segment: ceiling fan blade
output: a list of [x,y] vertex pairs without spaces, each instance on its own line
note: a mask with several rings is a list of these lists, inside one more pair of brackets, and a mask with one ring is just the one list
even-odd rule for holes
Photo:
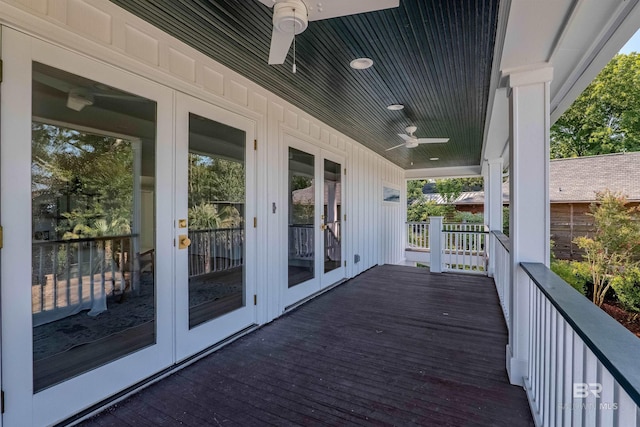
[[[399,5],[399,0],[351,0],[347,1],[343,0],[322,0],[322,7],[316,7],[317,2],[309,0],[303,0],[307,6],[308,12],[308,20],[313,21],[362,13],[398,7]],[[258,0],[264,3],[266,0]]]
[[33,79],[38,82],[50,87],[66,93],[69,93],[74,87],[73,85],[57,78],[47,75],[37,71],[33,71]]
[[417,141],[418,144],[433,143],[445,143],[449,141],[449,138],[418,138]]
[[407,145],[404,143],[397,145],[393,147],[387,149],[384,151],[388,151]]
[[119,94],[112,94],[95,92],[91,94],[95,97],[109,98],[113,99],[117,99],[125,101],[142,102],[149,102],[149,100],[145,98],[133,95]]
[[291,45],[293,41],[294,36],[293,32],[283,32],[278,30],[274,27],[272,34],[270,52],[269,57],[268,64],[272,65],[279,64],[283,64],[285,60]]
[[404,140],[407,141],[411,141],[409,140],[415,139],[409,136],[410,135],[402,134],[396,134]]

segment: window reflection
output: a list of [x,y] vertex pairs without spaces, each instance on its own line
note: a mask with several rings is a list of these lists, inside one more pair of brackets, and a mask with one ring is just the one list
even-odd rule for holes
[[156,102],[41,64],[33,63],[32,177],[32,298],[34,390],[38,391],[149,345],[155,343],[154,220],[155,132]]
[[244,237],[245,175],[245,132],[190,113],[189,118],[189,195],[189,216],[188,221],[191,244],[188,249],[189,257],[189,328],[194,327],[207,321],[245,306],[245,241]]
[[288,256],[288,286],[292,287],[311,279],[315,277],[314,265],[315,261],[315,242],[314,238],[315,210],[314,167],[314,156],[293,148],[289,148],[289,199]]

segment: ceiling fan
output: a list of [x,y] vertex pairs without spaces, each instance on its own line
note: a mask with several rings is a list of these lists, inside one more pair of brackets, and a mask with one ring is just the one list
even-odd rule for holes
[[398,7],[400,0],[257,0],[269,7],[273,7],[273,26],[269,59],[268,64],[283,64],[296,34],[302,33],[307,27],[309,22],[390,8]]
[[385,150],[385,151],[389,151],[403,146],[407,148],[416,148],[419,144],[434,143],[445,143],[449,141],[449,138],[419,138],[414,135],[414,133],[418,128],[415,126],[409,126],[405,128],[407,134],[397,134],[405,141],[403,143]]

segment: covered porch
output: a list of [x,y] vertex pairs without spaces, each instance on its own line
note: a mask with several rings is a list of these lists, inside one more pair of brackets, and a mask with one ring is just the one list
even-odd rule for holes
[[483,276],[455,274],[432,274],[427,269],[390,265],[375,267],[273,322],[121,402],[82,424],[88,426],[161,424],[166,425],[270,424],[277,425],[466,425],[523,426],[534,425],[524,389],[510,384],[504,369],[507,331],[493,281]]

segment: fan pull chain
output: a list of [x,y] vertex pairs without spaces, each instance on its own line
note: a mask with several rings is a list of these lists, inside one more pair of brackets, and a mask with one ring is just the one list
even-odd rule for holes
[[293,36],[294,34],[293,41],[293,62],[292,71],[295,75],[296,71],[296,38],[295,29],[296,23],[295,14],[296,10],[294,7],[293,12],[294,16],[293,23]]

